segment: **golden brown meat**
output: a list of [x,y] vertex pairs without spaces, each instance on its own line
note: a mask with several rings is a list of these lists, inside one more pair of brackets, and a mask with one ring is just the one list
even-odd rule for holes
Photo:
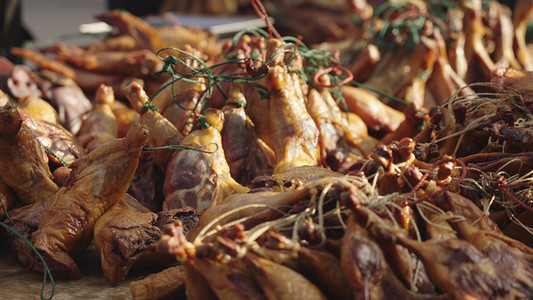
[[14,105],[8,104],[0,107],[0,154],[0,176],[5,183],[15,192],[22,203],[28,204],[43,201],[49,201],[52,196],[58,189],[57,185],[53,182],[51,173],[48,164],[48,159],[42,146],[32,131],[23,121],[17,109]]
[[[206,127],[192,132],[183,139],[180,145],[188,147],[198,147],[198,150],[187,149],[176,151],[167,169],[163,191],[165,198],[163,205],[163,210],[182,208],[189,206],[201,212],[210,206],[221,202],[226,196],[237,193],[247,193],[249,189],[240,185],[231,177],[230,170],[225,157],[220,132],[223,126],[224,118],[221,110],[209,109],[205,112]],[[204,153],[197,150],[210,152]]]
[[319,151],[318,140],[319,132],[313,120],[307,111],[305,104],[305,100],[301,94],[301,88],[295,85],[290,73],[280,65],[272,67],[266,81],[267,87],[272,93],[268,99],[269,111],[262,118],[270,118],[271,128],[270,138],[264,142],[271,141],[271,146],[275,153],[277,162],[275,167],[273,173],[281,173],[298,166],[314,166],[319,165],[320,156]]
[[513,89],[517,91],[522,97],[524,99],[528,101],[533,98],[533,89],[530,84],[533,79],[533,71],[528,71],[520,70],[508,67],[499,67],[494,70],[491,75],[491,82],[497,84],[505,86]]
[[[387,236],[384,237],[379,234],[382,227],[390,227],[394,226],[389,219],[371,221],[368,229],[372,236],[379,245],[387,262],[398,279],[413,292],[418,294],[431,295],[436,296],[437,292],[435,287],[429,278],[422,261],[411,251],[402,245],[391,239]],[[447,225],[446,220],[442,221]]]
[[[37,230],[39,219],[47,205],[48,201],[35,202],[36,203],[13,209],[9,211],[10,218],[13,222],[12,227],[23,235],[27,240],[31,240],[33,231]],[[4,236],[6,243],[10,250],[23,266],[29,269],[33,267],[37,262],[35,255],[30,247],[20,238],[8,231]],[[4,224],[9,221],[4,220]]]
[[187,299],[196,300],[214,300],[218,299],[213,290],[208,283],[204,277],[190,264],[184,264],[185,278],[186,295]]
[[[252,89],[250,95],[246,88],[243,92],[248,103],[246,111],[253,122],[258,136],[275,153],[276,163],[273,173],[280,173],[299,166],[316,166],[320,164],[320,151],[318,143],[319,131],[312,118],[305,107],[308,86],[301,79],[295,70],[302,69],[302,60],[300,56],[292,53],[283,55],[281,49],[286,45],[283,41],[276,39],[269,39],[265,43],[265,39],[242,38],[236,46],[239,55],[250,51],[265,57],[265,61],[272,60],[269,66],[259,64],[254,66],[255,69],[268,70],[268,75],[257,82],[267,88],[268,93],[261,95]],[[237,47],[243,47],[242,51]]]
[[206,258],[198,258],[193,260],[193,266],[205,279],[219,299],[225,299],[229,300],[234,299],[241,299],[264,300],[265,297],[255,281],[249,273],[245,273],[241,271],[234,266],[226,263]]
[[375,66],[379,61],[381,57],[378,47],[372,44],[367,44],[361,49],[357,51],[351,59],[347,67],[352,73],[355,81],[362,82],[366,81],[372,72]]
[[123,75],[109,74],[100,73],[95,71],[90,71],[76,67],[72,67],[72,68],[76,75],[75,81],[84,91],[89,92],[95,92],[99,87],[102,84],[108,85],[114,87],[115,97],[119,98],[123,98],[123,95],[121,94],[121,90],[117,88],[125,81],[131,80],[131,78]]
[[208,31],[198,28],[188,28],[181,26],[164,26],[160,27],[155,27],[156,32],[161,42],[161,48],[168,47],[173,47],[183,49],[188,45],[196,49],[210,57],[214,56],[220,53],[221,48],[219,43],[217,43],[218,37],[209,33]]
[[[157,111],[146,107],[145,106],[149,98],[141,85],[136,82],[132,82],[125,88],[125,94],[131,105],[140,115],[139,121],[149,129],[149,137],[148,146],[153,147],[159,147],[171,145],[178,145],[183,138],[182,134],[178,131],[174,125]],[[155,160],[163,172],[165,172],[175,150],[158,150],[152,153]]]
[[[435,41],[425,36],[415,47],[412,51],[406,47],[399,48],[394,51],[385,52],[367,81],[365,81],[365,85],[375,90],[380,91],[386,95],[390,95],[403,99],[408,103],[415,103],[418,108],[422,107],[424,100],[424,87],[426,79],[430,74],[437,57],[438,50]],[[401,110],[403,109],[403,104],[381,95],[379,99],[384,103],[394,108]]]
[[26,96],[19,99],[18,102],[22,110],[23,110],[36,119],[42,121],[52,124],[60,124],[59,116],[56,110],[47,102],[41,98],[36,97],[32,96]]
[[494,50],[491,52],[491,57],[497,66],[509,66],[515,68],[522,68],[516,56],[513,48],[514,36],[515,31],[511,17],[511,10],[507,7],[496,1],[491,1],[489,5],[489,14],[495,15],[495,23],[492,27],[493,40],[495,41]]
[[435,201],[436,205],[446,212],[452,212],[457,215],[463,216],[469,224],[475,224],[474,226],[479,229],[500,232],[498,225],[471,200],[459,194],[447,191],[442,197],[438,197]]
[[[93,229],[96,222],[105,211],[118,202],[124,197],[135,171],[142,148],[146,142],[148,134],[146,129],[139,124],[135,124],[130,130],[125,138],[117,139],[94,150],[71,165],[72,171],[68,180],[54,195],[39,219],[39,226],[32,236],[32,240],[35,246],[44,257],[54,276],[70,278],[79,278],[81,274],[73,258],[81,252],[90,242],[93,236]],[[34,270],[42,271],[42,265],[33,266]]]
[[104,144],[112,141],[118,137],[118,131],[116,118],[112,110],[114,105],[115,99],[112,87],[108,86],[102,84],[96,93],[93,108],[84,119],[81,128],[77,135],[82,146],[89,152]]
[[459,90],[459,95],[464,96],[475,94],[471,88],[465,86],[467,85],[457,72],[452,67],[447,55],[447,46],[442,35],[441,35],[439,31],[435,31],[433,37],[436,41],[439,54],[427,82],[427,86],[435,101],[432,105],[428,105],[432,103],[426,103],[425,107],[428,108],[434,105],[442,105],[453,94]]
[[383,103],[375,96],[370,92],[361,88],[346,86],[343,89],[343,95],[349,110],[362,118],[369,128],[374,131],[379,131],[390,132],[395,130],[405,118],[405,115],[401,112]]
[[124,137],[126,134],[129,128],[135,121],[139,121],[140,117],[136,110],[127,105],[123,102],[117,101],[113,107],[113,112],[115,116],[117,123],[117,127],[118,137]]

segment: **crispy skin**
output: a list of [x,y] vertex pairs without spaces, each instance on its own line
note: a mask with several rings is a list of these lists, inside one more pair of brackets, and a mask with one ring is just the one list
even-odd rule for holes
[[[40,251],[47,262],[54,276],[73,278],[79,278],[81,275],[77,266],[72,258],[81,252],[89,243],[93,235],[93,228],[95,223],[102,214],[124,196],[130,183],[137,165],[142,146],[146,143],[148,132],[138,123],[131,128],[126,137],[104,145],[94,150],[71,165],[72,172],[68,180],[54,195],[39,220],[39,227],[32,237],[35,247]],[[42,271],[42,265],[34,266],[35,270]]]
[[185,276],[186,295],[187,299],[196,300],[213,300],[218,298],[215,293],[201,273],[196,270],[191,264],[184,264]]
[[275,154],[276,163],[273,173],[280,173],[297,166],[316,166],[320,164],[320,153],[318,141],[319,133],[318,129],[305,106],[307,90],[307,85],[303,83],[296,72],[289,72],[289,67],[285,65],[285,60],[292,60],[291,70],[302,68],[301,57],[289,55],[276,55],[285,42],[277,39],[269,39],[266,44],[264,40],[257,39],[243,38],[236,47],[243,47],[244,52],[253,50],[255,54],[274,58],[270,65],[255,65],[246,69],[258,70],[260,76],[265,76],[258,83],[268,88],[268,99],[258,93],[248,93],[247,89],[243,90],[243,94],[249,104],[246,108],[246,112],[253,121],[257,135]]
[[164,26],[155,28],[163,47],[174,47],[182,49],[189,45],[211,57],[221,53],[221,47],[220,43],[217,43],[218,37],[200,28],[191,28],[180,26]]
[[101,84],[96,93],[94,106],[83,121],[82,125],[78,134],[78,138],[83,147],[89,152],[104,144],[112,141],[118,137],[118,131],[116,118],[112,110],[115,99],[112,87]]
[[0,176],[6,185],[12,188],[22,203],[28,204],[43,201],[48,201],[58,189],[57,185],[52,181],[52,175],[48,166],[48,159],[41,144],[37,139],[35,135],[22,120],[16,107],[12,105],[0,106],[0,154]]
[[136,121],[140,121],[140,115],[134,109],[122,102],[119,101],[114,103],[113,112],[117,121],[118,137],[123,137],[126,135],[127,131],[132,124]]
[[162,191],[165,174],[155,162],[153,158],[153,152],[143,152],[140,157],[138,166],[127,193],[132,196],[141,204],[152,211],[157,212],[161,211],[164,199]]
[[494,70],[491,75],[491,82],[497,84],[503,85],[507,87],[511,88],[517,91],[525,100],[529,100],[533,95],[533,89],[530,84],[533,79],[533,71],[526,71],[508,67],[499,67]]
[[463,216],[469,224],[475,224],[475,227],[479,229],[488,230],[498,232],[500,232],[499,226],[483,212],[473,201],[458,194],[451,192],[446,192],[443,197],[437,198],[435,202],[439,207],[445,211],[450,211],[457,215]]

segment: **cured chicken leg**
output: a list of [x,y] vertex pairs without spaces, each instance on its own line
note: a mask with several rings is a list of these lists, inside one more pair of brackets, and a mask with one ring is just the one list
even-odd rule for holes
[[253,178],[271,172],[275,158],[272,150],[265,145],[263,141],[258,138],[254,130],[254,124],[245,112],[246,100],[239,85],[234,85],[230,90],[230,94],[222,110],[224,114],[224,125],[221,132],[223,149],[229,166],[232,177],[238,182],[244,185],[248,185]]
[[409,239],[400,235],[396,235],[401,243],[419,255],[433,283],[440,289],[456,299],[506,299],[529,298],[533,295],[533,287],[528,282],[512,273],[504,266],[493,261],[484,255],[471,244],[463,240],[451,238],[443,241],[431,240],[422,242]]
[[290,75],[282,66],[277,65],[272,68],[267,80],[267,87],[272,93],[269,99],[269,115],[271,124],[272,136],[272,147],[276,155],[277,163],[274,169],[273,173],[281,173],[299,166],[315,166],[319,164],[319,153],[318,140],[319,132],[313,120],[307,111],[305,106],[304,99],[298,97],[297,88],[290,84],[292,80]]
[[230,170],[225,158],[220,134],[223,124],[223,115],[220,110],[209,109],[205,112],[207,127],[192,132],[183,139],[181,145],[189,147],[201,147],[197,150],[208,151],[212,153],[205,153],[191,149],[176,151],[167,169],[164,186],[165,201],[163,205],[163,210],[178,208],[191,207],[200,212],[222,201],[226,196],[237,193],[246,193],[250,189],[240,185],[231,177]]
[[110,86],[106,86],[102,84],[99,88],[96,93],[93,110],[91,111],[83,121],[82,125],[78,134],[78,138],[83,147],[89,152],[102,145],[111,141],[112,141],[118,137],[118,131],[116,118],[112,110],[115,99],[113,90]]
[[[131,105],[141,116],[139,121],[149,129],[149,136],[148,145],[151,147],[159,147],[179,144],[183,138],[182,134],[179,132],[173,124],[158,112],[144,107],[149,98],[141,85],[137,82],[132,82],[125,88],[125,94]],[[175,150],[159,150],[152,153],[154,158],[154,159],[161,169],[165,172]]]

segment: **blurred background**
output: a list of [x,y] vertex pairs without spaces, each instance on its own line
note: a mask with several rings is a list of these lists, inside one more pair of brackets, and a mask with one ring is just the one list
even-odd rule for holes
[[[182,15],[207,15],[211,16],[236,15],[248,15],[257,16],[251,5],[249,0],[44,0],[0,0],[0,55],[6,56],[11,60],[21,60],[11,55],[8,50],[13,46],[28,46],[27,41],[36,45],[50,44],[60,40],[79,45],[83,44],[89,38],[78,35],[79,25],[98,21],[92,16],[114,9],[124,9],[137,16],[144,16],[158,14],[166,12],[178,12]],[[262,1],[271,16],[275,15],[284,8],[303,3],[347,4],[347,0],[315,0],[311,1],[297,0],[272,0]]]
[[40,43],[44,42],[48,39],[69,35],[77,32],[79,25],[85,23],[95,22],[93,15],[102,13],[107,10],[107,0],[48,0],[44,1],[40,0],[21,0],[22,16],[22,21],[31,35],[35,43]]
[[[71,44],[81,45],[90,43],[94,38],[79,35],[78,29],[81,24],[97,22],[93,16],[114,9],[124,9],[137,16],[153,15],[168,12],[179,12],[181,16],[186,15],[206,15],[215,16],[243,14],[257,16],[249,0],[43,0],[0,0],[0,56],[6,56],[13,61],[20,62],[20,58],[12,56],[8,50],[13,46],[26,46],[51,44],[57,41],[67,41]],[[263,3],[270,16],[276,20],[276,28],[285,35],[295,35],[302,34],[305,38],[304,42],[312,44],[318,42],[334,41],[353,33],[353,15],[346,11],[347,6],[353,8],[352,13],[367,2],[375,6],[385,1],[379,0],[264,0]],[[499,0],[512,8],[516,0]],[[359,19],[365,17],[358,15]]]
[[[127,10],[138,16],[143,16],[158,13],[162,5],[162,0],[44,0],[0,0],[0,29],[1,33],[0,42],[0,55],[8,56],[12,60],[17,60],[6,51],[12,46],[22,46],[26,40],[36,44],[48,44],[58,40],[68,39],[69,43],[82,44],[91,38],[81,37],[78,33],[78,29],[81,24],[97,22],[93,16],[117,8]],[[181,1],[168,1],[172,3]]]

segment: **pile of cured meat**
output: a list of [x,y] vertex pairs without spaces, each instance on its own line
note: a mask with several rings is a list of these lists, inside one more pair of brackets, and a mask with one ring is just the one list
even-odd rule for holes
[[[96,17],[116,28],[112,37],[85,47],[60,43],[37,49],[13,48],[12,52],[31,62],[32,68],[0,59],[0,194],[4,227],[2,241],[25,269],[51,273],[56,280],[84,278],[75,259],[93,245],[99,254],[103,274],[112,286],[129,279],[133,299],[185,298],[189,299],[527,299],[533,296],[533,70],[527,27],[533,7],[533,2],[517,0],[512,8],[495,1],[466,0],[462,1],[351,1],[346,8],[306,4],[286,10],[277,30],[268,21],[266,30],[249,29],[224,42],[202,30],[174,26],[152,27],[143,20],[121,11],[113,11]],[[130,269],[148,267],[162,269],[139,279],[128,276]],[[305,21],[318,13],[323,17],[309,27]],[[287,35],[300,30],[299,38]]]

